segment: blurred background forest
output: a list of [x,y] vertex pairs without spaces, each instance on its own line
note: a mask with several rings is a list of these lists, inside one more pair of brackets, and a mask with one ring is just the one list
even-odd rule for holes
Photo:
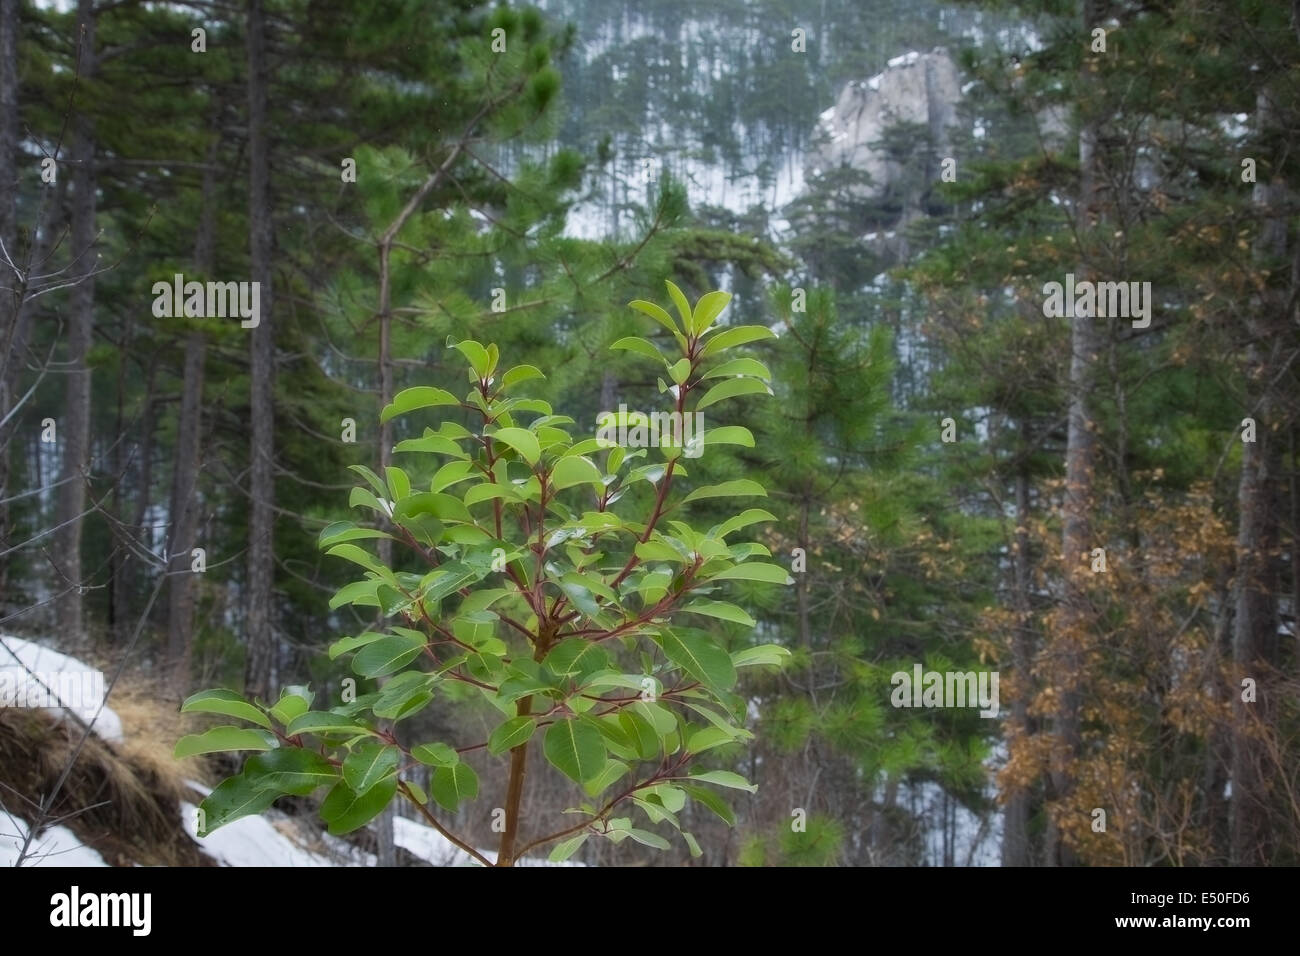
[[[496,342],[506,365],[532,363],[548,375],[529,387],[593,433],[600,410],[654,404],[658,389],[641,361],[609,344],[647,331],[629,300],[664,301],[664,282],[735,294],[724,321],[771,326],[778,338],[749,347],[774,372],[774,397],[739,398],[729,415],[754,431],[755,448],[716,447],[692,466],[704,479],[757,478],[777,519],[754,534],[795,577],[789,589],[736,581],[729,596],[759,622],[754,632],[715,621],[730,647],[779,642],[794,653],[784,671],[745,670],[754,742],[710,750],[707,765],[742,771],[759,789],[734,801],[736,826],[692,809],[703,856],[589,842],[574,859],[593,864],[798,865],[1262,865],[1300,862],[1300,703],[1295,602],[1300,590],[1300,12],[1281,0],[1043,0],[943,3],[926,0],[546,0],[533,7],[462,0],[263,0],[177,3],[0,1],[0,632],[46,643],[114,671],[177,732],[176,706],[197,687],[224,686],[267,698],[289,683],[339,693],[328,644],[368,622],[328,606],[350,569],[316,547],[321,528],[349,515],[350,465],[379,466],[414,425],[379,421],[379,408],[408,385],[463,389],[463,367],[447,338]],[[1002,713],[891,707],[891,673],[998,670]],[[1067,277],[1152,284],[1151,322],[1045,315],[1043,285]],[[188,279],[261,282],[260,321],[157,315],[152,287],[179,272]],[[490,726],[471,700],[441,697],[404,725],[412,737],[482,738]],[[484,796],[448,822],[486,845],[501,768],[482,762]],[[572,785],[550,770],[529,775],[525,806],[567,807]],[[383,817],[370,837],[381,862],[398,862]],[[691,512],[708,525],[733,502]],[[0,710],[0,738],[20,731]],[[304,797],[277,806],[309,816]]]

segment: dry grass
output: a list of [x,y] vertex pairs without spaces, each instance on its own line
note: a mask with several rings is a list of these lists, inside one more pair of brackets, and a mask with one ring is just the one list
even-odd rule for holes
[[[184,730],[182,719],[145,685],[129,687],[119,682],[109,703],[122,719],[125,741],[112,745],[93,736],[86,742],[50,811],[51,818],[70,817],[61,822],[113,866],[152,865],[185,866],[212,865],[187,833],[181,818],[180,801],[186,793],[186,767],[170,757],[175,741]],[[82,734],[73,721],[59,721],[40,709],[0,708],[0,795],[9,811],[30,821],[34,813],[30,802],[53,790]]]

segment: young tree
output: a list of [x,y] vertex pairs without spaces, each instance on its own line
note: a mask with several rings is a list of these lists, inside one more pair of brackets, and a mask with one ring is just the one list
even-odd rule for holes
[[[753,626],[738,606],[704,597],[729,580],[790,583],[784,568],[749,558],[769,553],[758,543],[729,544],[726,537],[770,516],[754,508],[702,532],[672,515],[694,500],[764,495],[758,483],[742,479],[711,485],[690,481],[685,463],[713,444],[754,444],[747,428],[730,426],[686,434],[682,424],[689,416],[732,396],[765,387],[766,368],[751,359],[725,361],[729,348],[772,334],[763,327],[714,326],[730,295],[709,292],[694,307],[669,283],[680,319],[642,299],[632,305],[671,332],[678,354],[666,357],[648,338],[630,337],[618,345],[650,358],[671,382],[672,411],[608,421],[595,438],[575,440],[547,402],[517,396],[517,386],[542,374],[527,364],[500,372],[498,348],[469,340],[453,343],[467,360],[471,389],[463,398],[427,385],[405,389],[383,410],[383,419],[446,407],[470,426],[451,418],[394,448],[418,455],[413,473],[391,465],[383,476],[356,466],[373,490],[354,488],[351,499],[393,530],[340,521],[322,531],[321,546],[365,569],[365,577],[341,589],[330,604],[378,608],[385,624],[334,643],[331,656],[353,653],[352,673],[383,686],[327,710],[311,710],[314,694],[292,687],[272,707],[226,691],[201,692],[181,709],[240,717],[263,730],[218,727],[178,742],[177,757],[219,750],[264,750],[203,802],[208,830],[267,807],[280,793],[306,794],[331,783],[320,812],[335,834],[367,824],[398,794],[415,805],[429,824],[482,864],[489,858],[445,827],[407,773],[418,764],[430,765],[432,802],[450,813],[479,793],[470,754],[510,755],[495,865],[510,866],[529,851],[558,842],[551,858],[566,859],[592,835],[668,848],[667,840],[614,812],[636,807],[651,824],[673,824],[689,796],[727,817],[726,807],[702,783],[753,790],[740,775],[724,771],[687,772],[693,756],[750,734],[742,728],[746,702],[734,692],[737,667],[780,662],[785,652],[770,645],[726,653],[706,631],[676,623],[681,614]],[[459,746],[402,740],[395,726],[458,685],[472,688],[505,716],[485,742]],[[523,806],[524,780],[537,731],[546,761],[587,792],[579,823],[554,829],[539,826],[540,811]],[[386,567],[355,541],[392,540],[428,568],[418,573]],[[624,518],[614,506],[626,497],[645,507],[645,519]],[[671,494],[684,480],[695,487],[679,498]],[[682,832],[693,854],[701,852],[693,834]]]

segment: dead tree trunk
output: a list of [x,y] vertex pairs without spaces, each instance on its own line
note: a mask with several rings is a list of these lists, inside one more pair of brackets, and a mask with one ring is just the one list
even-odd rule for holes
[[273,680],[273,606],[274,559],[273,544],[274,518],[274,396],[275,352],[272,316],[272,267],[273,233],[268,132],[268,110],[265,17],[262,0],[249,0],[247,21],[250,183],[250,257],[252,281],[260,284],[260,323],[251,330],[250,360],[251,400],[249,552],[246,587],[246,613],[247,653],[245,671],[245,692],[265,698],[269,697]]
[[[1012,705],[1012,724],[1020,735],[1028,735],[1031,731],[1028,709],[1031,696],[1034,647],[1031,600],[1031,573],[1029,549],[1030,489],[1028,425],[1026,420],[1020,424],[1022,458],[1016,471],[1016,521],[1013,575],[1014,598],[1017,621],[1012,644],[1013,665],[1019,690]],[[1028,830],[1030,811],[1030,793],[1026,788],[1017,786],[1009,789],[1004,814],[1004,826],[1001,853],[1002,865],[1014,867],[1029,866],[1033,861]]]
[[[1053,670],[1059,702],[1054,718],[1054,739],[1049,774],[1053,799],[1066,813],[1074,787],[1074,764],[1079,752],[1086,637],[1089,625],[1086,577],[1091,549],[1090,510],[1093,503],[1096,439],[1090,402],[1098,347],[1096,318],[1074,314],[1071,320],[1071,352],[1062,544],[1064,591],[1057,632],[1054,636],[1056,666]],[[1079,165],[1080,175],[1076,229],[1083,243],[1101,214],[1097,147],[1100,119],[1086,92],[1091,85],[1085,63],[1080,98]],[[1076,861],[1055,819],[1049,819],[1046,847],[1048,865],[1071,865]],[[1105,0],[1082,0],[1083,37],[1105,19]],[[1094,273],[1087,248],[1081,250],[1080,279],[1090,279]]]
[[[71,288],[65,376],[65,411],[57,427],[64,447],[55,519],[56,531],[52,554],[56,572],[55,590],[61,594],[55,604],[58,629],[68,638],[75,641],[83,637],[83,575],[80,552],[86,497],[86,474],[90,461],[91,372],[86,362],[93,336],[96,252],[94,248],[96,221],[95,133],[92,118],[80,108],[73,117],[73,188],[71,216],[71,253],[74,258],[70,271],[75,283]],[[77,21],[82,82],[95,76],[96,19],[92,0],[79,0]]]
[[[192,552],[195,547],[199,510],[197,484],[200,467],[201,406],[203,393],[206,340],[202,331],[194,330],[188,333],[185,343],[181,401],[178,417],[169,509],[170,527],[166,551],[169,572],[167,653],[169,679],[175,692],[182,693],[188,678],[194,610],[195,573],[192,569]],[[195,242],[194,263],[199,276],[207,278],[213,269],[216,178],[219,138],[214,131],[202,177],[200,218]]]
[[[1253,304],[1247,323],[1249,338],[1245,366],[1250,404],[1256,423],[1256,441],[1244,442],[1238,493],[1237,565],[1233,643],[1234,677],[1231,757],[1230,860],[1232,865],[1268,865],[1276,842],[1269,825],[1269,770],[1261,734],[1273,727],[1272,671],[1278,654],[1278,575],[1277,563],[1282,430],[1275,418],[1284,411],[1276,400],[1274,384],[1283,338],[1276,333],[1285,327],[1287,290],[1268,289]],[[1253,254],[1262,267],[1271,268],[1286,260],[1287,224],[1282,208],[1286,197],[1283,183],[1261,177],[1252,197],[1265,216]],[[1263,136],[1276,132],[1277,112],[1270,89],[1261,90],[1257,100],[1257,128]],[[1255,682],[1255,701],[1243,701],[1242,680],[1249,678]]]

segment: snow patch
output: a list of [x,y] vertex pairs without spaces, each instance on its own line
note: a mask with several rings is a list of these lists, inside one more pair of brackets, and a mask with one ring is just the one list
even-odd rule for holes
[[[23,866],[68,867],[107,867],[108,865],[96,851],[82,844],[73,832],[62,826],[54,826],[46,829],[33,840]],[[11,868],[15,866],[28,832],[26,823],[17,817],[9,816],[0,821],[0,868]]]
[[92,731],[103,740],[119,743],[123,738],[122,724],[118,715],[105,705],[107,683],[102,672],[73,657],[60,653],[40,644],[9,635],[0,635],[0,706],[11,706],[30,697],[49,698],[59,701],[59,705],[41,708],[57,720],[66,719],[70,709],[87,722],[94,718]]

